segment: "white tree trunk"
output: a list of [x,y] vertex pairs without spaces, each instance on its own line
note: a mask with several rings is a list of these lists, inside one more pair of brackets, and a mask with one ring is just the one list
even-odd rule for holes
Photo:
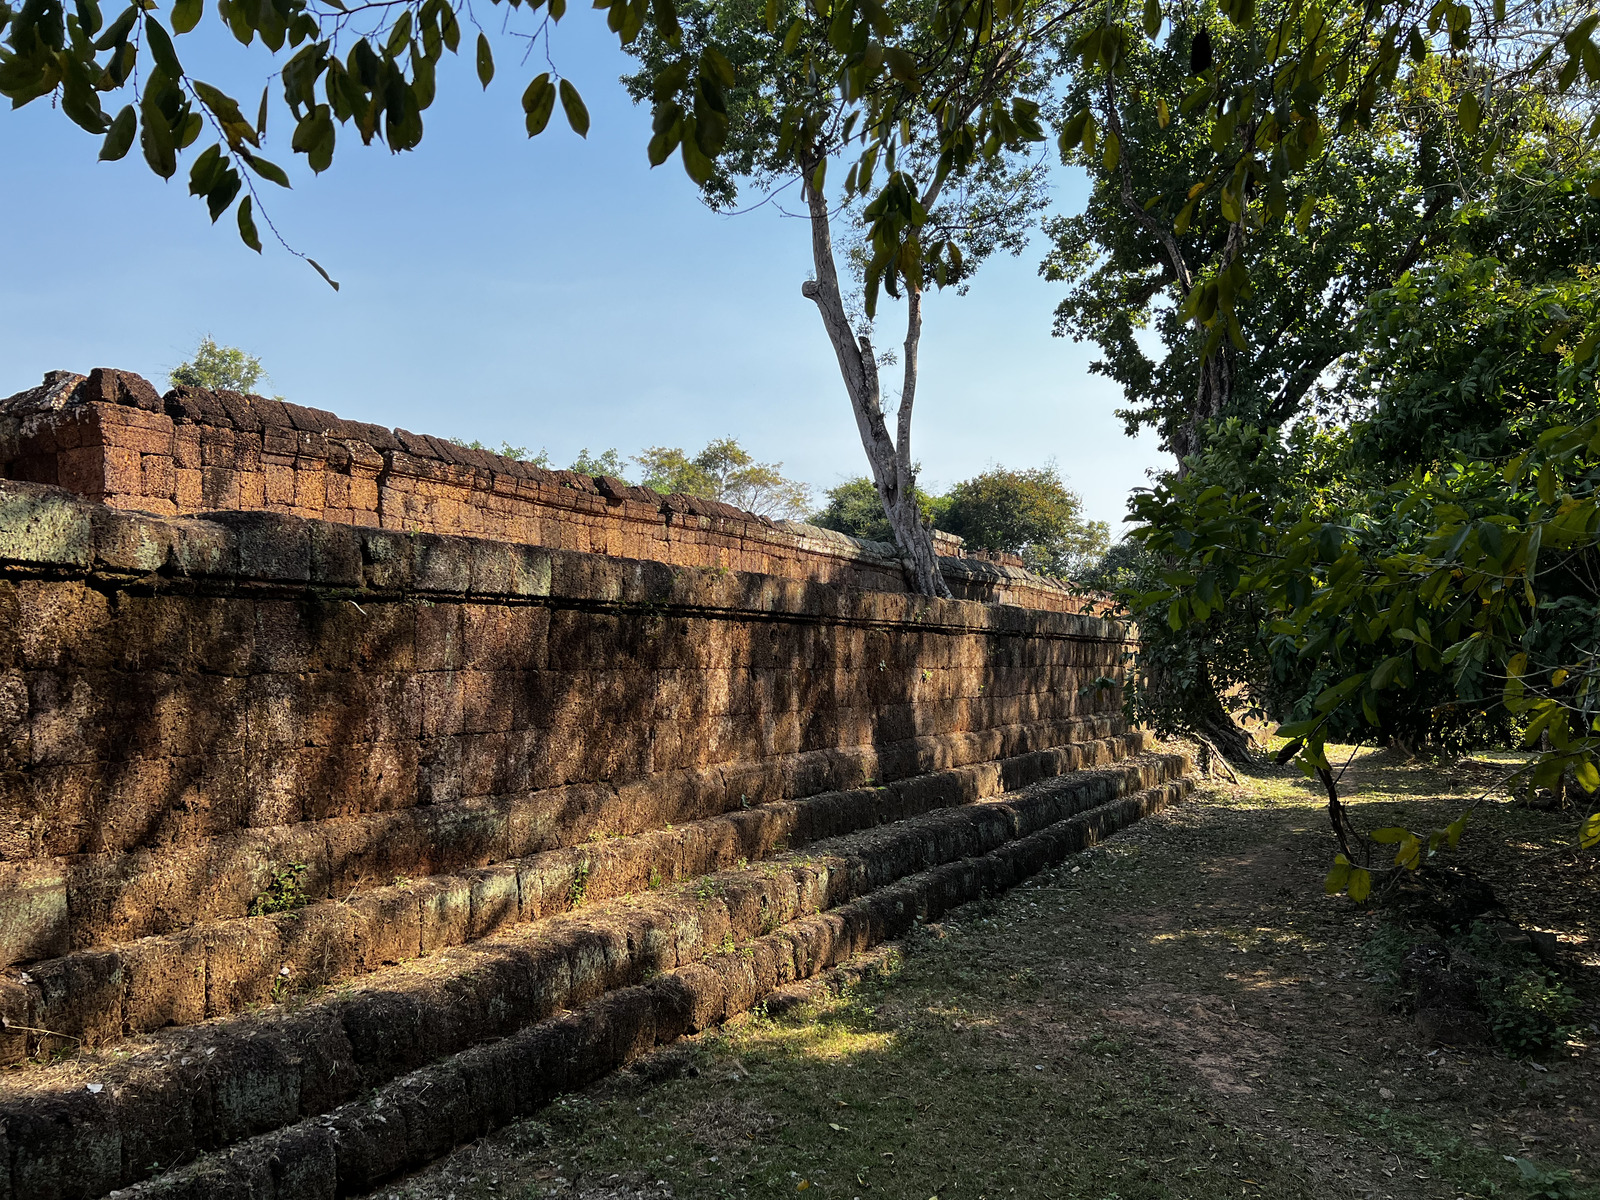
[[951,594],[940,571],[929,525],[924,524],[916,499],[910,435],[921,328],[921,292],[908,286],[908,313],[902,397],[897,421],[898,440],[889,433],[881,406],[881,393],[876,359],[868,336],[855,334],[845,310],[831,240],[831,223],[825,196],[810,185],[818,162],[806,161],[804,185],[810,218],[816,279],[803,284],[802,294],[816,303],[828,336],[834,348],[876,488],[899,549],[910,589],[917,594],[948,598]]

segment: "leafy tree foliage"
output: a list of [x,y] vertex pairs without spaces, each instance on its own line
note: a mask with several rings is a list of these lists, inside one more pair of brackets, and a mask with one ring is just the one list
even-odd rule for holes
[[[1067,486],[1054,465],[1028,470],[992,469],[957,484],[945,495],[917,494],[924,521],[964,538],[970,548],[1017,553],[1037,572],[1074,578],[1088,574],[1106,553],[1110,535],[1106,524],[1083,518],[1081,498]],[[870,540],[889,541],[891,532],[871,481],[860,476],[827,491],[827,504],[808,519],[814,524]]]
[[643,451],[633,459],[644,469],[643,485],[665,494],[677,493],[719,500],[745,510],[775,519],[802,519],[810,506],[810,487],[782,476],[780,463],[759,463],[732,438],[714,440],[691,459],[681,448],[653,447]]
[[1106,551],[1110,543],[1107,523],[1083,519],[1081,497],[1065,485],[1054,463],[1037,469],[1011,470],[999,466],[955,485],[943,500],[940,525],[965,539],[969,547],[1020,554],[1030,569],[1042,574],[1072,578],[1089,569]]
[[[1180,463],[1198,449],[1203,425],[1231,412],[1237,357],[1273,345],[1274,326],[1255,327],[1256,348],[1244,334],[1250,302],[1273,277],[1272,263],[1297,261],[1275,250],[1277,231],[1291,228],[1315,259],[1320,214],[1339,198],[1340,163],[1417,125],[1406,114],[1450,105],[1462,137],[1434,150],[1460,191],[1465,161],[1488,173],[1506,148],[1525,136],[1530,95],[1548,111],[1568,111],[1579,77],[1600,84],[1600,55],[1592,36],[1600,18],[1579,6],[1495,3],[1492,12],[1449,2],[1289,3],[1259,11],[1255,0],[1229,0],[1219,6],[1228,24],[1214,29],[1204,14],[1147,3],[1140,14],[1109,0],[1072,44],[1081,91],[1058,139],[1062,154],[1098,158],[1133,231],[1159,253],[1181,299],[1169,335],[1185,330],[1198,341],[1196,380],[1186,419],[1161,421]],[[1418,128],[1422,185],[1435,185],[1426,133],[1442,124],[1431,118]],[[1081,263],[1087,243],[1117,244],[1089,229],[1070,234],[1066,258]],[[1288,396],[1304,390],[1317,376],[1314,358],[1287,372]],[[1122,305],[1136,315],[1163,284],[1147,277]],[[1383,225],[1346,229],[1404,247],[1403,227]],[[1600,132],[1586,112],[1574,125],[1581,138]],[[1150,169],[1151,126],[1179,131],[1170,139],[1157,139]],[[1166,55],[1150,59],[1148,49],[1166,26]],[[1172,393],[1168,380],[1143,381],[1157,395]],[[1123,372],[1137,378],[1140,365],[1124,354]],[[1421,211],[1426,224],[1437,204],[1432,196]],[[1180,151],[1173,173],[1161,169]]]
[[[972,39],[954,29],[944,0],[894,0],[852,33],[846,33],[843,7],[760,5],[751,0],[689,0],[681,10],[685,46],[718,44],[734,66],[735,85],[728,91],[728,133],[723,154],[702,186],[712,207],[731,208],[746,183],[773,193],[798,180],[810,226],[815,274],[801,292],[815,302],[839,365],[889,529],[902,552],[913,589],[933,596],[947,593],[919,507],[911,442],[925,289],[962,284],[997,247],[1021,251],[1033,215],[1044,203],[1042,166],[1030,151],[1044,139],[1039,98],[1049,84],[1047,70],[1031,52],[1065,5],[995,7]],[[886,416],[871,325],[881,291],[906,300],[906,332],[899,360],[902,378],[892,433]],[[647,34],[632,47],[646,68],[627,82],[636,99],[646,99],[667,47]],[[852,235],[842,254],[862,285],[862,320],[845,298],[833,235],[838,223]],[[881,53],[891,70],[876,79],[851,64],[871,65]],[[829,167],[851,159],[841,187],[828,182]],[[781,23],[788,27],[781,44],[770,35]],[[963,126],[976,138],[947,136]],[[873,183],[880,169],[888,177],[880,190]],[[875,49],[874,33],[891,41]]]
[[[1054,224],[1059,244],[1045,271],[1079,281],[1058,313],[1058,329],[1097,341],[1106,353],[1097,368],[1125,384],[1128,425],[1154,424],[1179,460],[1179,474],[1201,468],[1210,486],[1256,491],[1291,510],[1353,466],[1324,459],[1314,439],[1280,453],[1252,440],[1308,411],[1365,418],[1384,368],[1369,302],[1420,279],[1496,225],[1519,225],[1506,244],[1531,233],[1530,201],[1583,186],[1584,97],[1568,93],[1583,68],[1569,65],[1594,28],[1562,11],[1543,32],[1520,22],[1528,10],[1493,16],[1454,8],[1288,4],[1175,13],[1164,48],[1154,48],[1159,9],[1137,30],[1124,13],[1078,35],[1074,48],[1082,59],[1060,148],[1095,174],[1096,190],[1083,218]],[[1221,702],[1277,713],[1315,679],[1298,657],[1269,653],[1258,632],[1263,614],[1255,597],[1240,594],[1205,622],[1143,623],[1143,687],[1131,690],[1136,709],[1156,726],[1197,729],[1233,758],[1249,752]],[[1186,554],[1173,549],[1165,562],[1153,553],[1128,564],[1146,595],[1165,573],[1184,573]],[[1532,157],[1546,182],[1523,186]],[[1418,432],[1428,428],[1422,405],[1410,404]],[[1225,441],[1208,455],[1207,432]]]
[[[1466,815],[1444,829],[1357,831],[1343,817],[1324,748],[1328,741],[1381,736],[1448,746],[1512,733],[1538,752],[1522,784],[1590,795],[1600,788],[1600,476],[1600,288],[1592,263],[1600,201],[1586,194],[1594,167],[1551,171],[1544,146],[1525,146],[1526,157],[1503,187],[1520,202],[1465,207],[1447,250],[1371,298],[1358,323],[1359,348],[1339,377],[1349,421],[1318,432],[1305,423],[1288,434],[1214,425],[1206,453],[1191,458],[1189,472],[1135,498],[1141,543],[1166,567],[1134,604],[1146,629],[1161,623],[1180,637],[1256,639],[1232,677],[1275,720],[1304,765],[1328,787],[1340,854],[1328,885],[1357,897],[1455,845]],[[1591,802],[1578,834],[1580,845],[1600,845],[1600,819]]]
[[[1178,628],[1205,625],[1212,613],[1241,600],[1265,610],[1259,629],[1268,652],[1300,664],[1304,686],[1279,697],[1280,730],[1309,769],[1330,780],[1325,742],[1371,732],[1434,728],[1482,714],[1517,720],[1526,746],[1549,740],[1528,774],[1529,786],[1558,788],[1565,773],[1590,794],[1600,783],[1600,418],[1591,366],[1571,372],[1580,403],[1517,422],[1512,434],[1525,449],[1510,459],[1454,458],[1307,508],[1304,496],[1271,504],[1259,493],[1231,494],[1193,472],[1138,499],[1145,544],[1184,563],[1141,601],[1142,612]],[[1460,839],[1460,821],[1447,830],[1367,838],[1337,823],[1345,869],[1331,880],[1361,900],[1371,885],[1374,845],[1399,845],[1392,869],[1416,869],[1428,853]],[[1580,844],[1600,845],[1600,814],[1584,818]]]
[[594,477],[606,476],[629,482],[625,460],[615,448],[609,448],[598,455],[592,454],[586,446],[580,452],[569,468],[569,470]]
[[[859,476],[826,490],[824,506],[807,517],[809,523],[866,540],[894,543],[894,535],[876,488],[870,478]],[[916,496],[922,519],[931,524],[936,521],[937,499],[918,488]]]
[[473,441],[456,443],[471,449],[491,451],[514,461],[525,462],[537,467],[550,468],[551,462],[548,452],[542,448],[537,454],[530,454],[527,446],[514,446],[507,441],[502,441],[499,447],[486,446],[481,440],[474,439]]
[[[1238,330],[1211,350],[1227,358],[1228,388],[1205,418],[1236,416],[1261,427],[1284,424],[1315,398],[1324,370],[1355,347],[1353,324],[1369,294],[1394,282],[1438,237],[1463,189],[1442,169],[1441,160],[1462,161],[1463,143],[1450,101],[1456,72],[1432,73],[1387,96],[1369,128],[1354,130],[1285,183],[1302,201],[1301,220],[1264,223],[1249,234],[1250,280],[1234,300]],[[1096,343],[1104,355],[1090,367],[1122,385],[1129,432],[1150,424],[1180,457],[1199,449],[1193,423],[1208,335],[1183,313],[1198,265],[1240,252],[1238,223],[1209,205],[1191,211],[1178,236],[1163,240],[1141,201],[1184,194],[1216,157],[1210,128],[1163,107],[1155,110],[1138,98],[1182,88],[1196,37],[1233,52],[1245,36],[1219,12],[1201,11],[1182,17],[1165,47],[1137,44],[1116,74],[1121,142],[1116,160],[1082,141],[1065,158],[1089,172],[1095,184],[1084,213],[1047,223],[1055,246],[1043,267],[1046,277],[1070,285],[1056,313],[1056,333]],[[1093,70],[1076,79],[1068,104],[1107,104],[1107,72]],[[1293,5],[1281,2],[1257,20],[1284,15]],[[1139,180],[1142,192],[1123,188],[1123,171]],[[1476,165],[1466,164],[1465,187],[1476,183]]]
[[1593,264],[1600,260],[1600,204],[1535,146],[1509,158],[1507,167],[1458,210],[1438,253],[1392,287],[1377,294],[1361,316],[1357,335],[1361,350],[1344,365],[1339,391],[1342,415],[1363,417],[1362,462],[1416,465],[1455,453],[1488,458],[1513,453],[1516,422],[1578,401],[1563,385],[1559,347],[1577,335],[1574,345],[1585,341],[1575,315],[1589,310]]
[[181,363],[169,372],[170,386],[191,386],[215,390],[229,390],[251,394],[266,374],[259,358],[249,355],[237,347],[219,345],[208,335],[202,338],[191,359]]
[[[687,27],[664,0],[599,0],[610,29],[627,48],[646,36],[635,92],[653,105],[649,160],[658,165],[676,152],[696,183],[710,184],[730,138],[730,88],[747,89],[739,129],[771,153],[755,165],[798,178],[810,219],[817,278],[806,285],[835,349],[880,496],[918,591],[944,592],[917,509],[910,439],[923,289],[962,280],[965,251],[938,214],[941,199],[1008,171],[1004,161],[1044,139],[1043,104],[1056,66],[1048,51],[1064,26],[1081,27],[1067,58],[1104,81],[1103,105],[1081,107],[1060,124],[1060,152],[1095,151],[1102,121],[1105,169],[1119,172],[1123,203],[1163,247],[1184,300],[1176,316],[1202,332],[1198,389],[1178,452],[1186,455],[1202,421],[1225,413],[1232,384],[1229,350],[1245,346],[1236,302],[1251,291],[1250,236],[1294,211],[1303,226],[1322,192],[1290,187],[1348,131],[1369,129],[1409,59],[1421,71],[1477,45],[1488,47],[1483,89],[1464,92],[1456,114],[1467,136],[1484,138],[1491,162],[1511,129],[1502,98],[1514,85],[1600,83],[1599,15],[1557,4],[1476,11],[1452,0],[1375,0],[1371,3],[1291,4],[1270,21],[1258,21],[1255,0],[1224,0],[1220,8],[1242,36],[1220,45],[1175,7],[1170,31],[1188,45],[1187,96],[1139,95],[1164,128],[1175,111],[1208,132],[1212,152],[1189,187],[1138,198],[1130,155],[1125,157],[1121,71],[1168,24],[1159,0],[1135,14],[1125,0],[766,0],[758,22],[734,3]],[[137,138],[147,165],[164,179],[178,173],[179,155],[206,139],[189,164],[189,192],[204,199],[213,221],[233,209],[242,240],[259,251],[258,184],[288,185],[288,174],[263,155],[275,76],[295,127],[289,144],[318,173],[331,165],[341,126],[399,152],[419,145],[443,54],[459,52],[465,23],[478,26],[471,46],[479,82],[487,89],[497,72],[490,28],[551,60],[551,31],[566,13],[565,0],[508,0],[487,29],[457,0],[399,0],[353,12],[340,0],[219,0],[215,18],[247,47],[258,38],[277,62],[252,117],[243,102],[185,68],[175,42],[205,20],[204,0],[174,0],[169,14],[138,0],[107,21],[93,0],[69,13],[55,0],[0,1],[0,92],[17,107],[49,98],[70,121],[103,138],[101,158],[124,158]],[[861,202],[866,313],[870,320],[880,288],[908,299],[903,382],[894,434],[883,416],[876,354],[845,308],[834,261],[826,180],[830,160],[849,161],[843,197]],[[552,68],[534,75],[520,95],[530,137],[546,129],[558,98],[570,128],[585,136],[591,119],[575,85]],[[1184,254],[1178,240],[1213,207],[1228,229],[1207,262]],[[976,205],[992,229],[1001,209]],[[103,100],[128,97],[113,118]]]

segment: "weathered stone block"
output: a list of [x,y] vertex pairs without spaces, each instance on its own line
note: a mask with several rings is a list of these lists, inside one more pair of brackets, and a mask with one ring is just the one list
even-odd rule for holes
[[328,586],[356,588],[365,585],[361,539],[354,527],[317,522],[310,525],[308,530],[310,555],[309,574],[312,583]]
[[0,562],[86,568],[92,563],[93,547],[92,510],[62,490],[46,486],[0,481]]
[[311,535],[309,522],[274,513],[224,511],[207,514],[206,520],[221,526],[233,535],[240,575],[246,578],[266,581],[305,582],[311,579]]
[[32,862],[0,862],[0,966],[61,955],[71,947],[66,874],[62,863],[56,859]]

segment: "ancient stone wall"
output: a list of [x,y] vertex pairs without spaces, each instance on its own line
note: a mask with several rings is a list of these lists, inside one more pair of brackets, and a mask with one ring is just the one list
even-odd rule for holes
[[244,915],[278,864],[304,863],[306,893],[327,898],[406,877],[459,870],[812,794],[876,784],[1064,744],[1097,722],[1109,733],[1121,696],[1093,681],[1120,672],[1121,630],[1095,617],[847,590],[778,578],[254,513],[162,519],[87,503],[54,488],[6,483],[0,496],[0,961],[22,962]]
[[0,466],[19,481],[0,481],[0,1065],[0,1198],[356,1196],[660,1044],[712,1025],[955,906],[1008,886],[1188,794],[1190,764],[1120,718],[1126,629],[1080,611],[1070,590],[1007,563],[947,554],[941,565],[959,600],[909,596],[889,547],[507,460],[254,397],[153,389],[133,375],[64,375],[0,406]]
[[[56,371],[40,387],[0,402],[0,477],[54,484],[111,507],[168,515],[256,509],[356,526],[479,537],[691,567],[718,568],[891,592],[906,590],[895,548],[804,525],[768,520],[715,501],[677,495],[665,496],[615,480],[544,469],[430,436],[343,420],[331,413],[257,396],[180,387],[161,397],[142,377],[99,368],[86,377]],[[936,534],[947,581],[956,597],[1062,611],[1081,611],[1085,603],[1062,584],[1027,573],[1015,555],[965,555],[958,537]]]

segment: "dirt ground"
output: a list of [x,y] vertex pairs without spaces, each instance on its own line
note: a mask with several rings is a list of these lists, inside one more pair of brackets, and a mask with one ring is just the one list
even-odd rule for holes
[[[965,907],[911,939],[868,978],[775,1018],[754,1014],[672,1048],[373,1195],[418,1200],[553,1196],[573,1200],[792,1196],[901,1200],[1031,1197],[1131,1200],[1245,1197],[1600,1198],[1600,1075],[1591,1053],[1600,1040],[1600,867],[1569,848],[1576,819],[1492,802],[1476,811],[1457,856],[1492,883],[1516,921],[1558,933],[1566,977],[1584,1001],[1573,1040],[1541,1060],[1519,1060],[1492,1049],[1428,1045],[1385,987],[1366,949],[1379,915],[1320,890],[1332,853],[1320,791],[1292,771],[1264,768],[1236,784],[1220,783],[1007,895]],[[1358,754],[1343,782],[1359,826],[1441,827],[1500,770],[1487,759],[1447,767]]]

